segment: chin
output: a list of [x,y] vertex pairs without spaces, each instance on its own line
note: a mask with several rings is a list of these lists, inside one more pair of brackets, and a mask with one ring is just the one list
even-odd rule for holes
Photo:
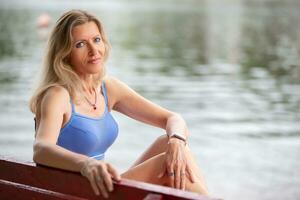
[[101,71],[97,70],[99,71],[90,71],[89,74],[94,75],[101,74],[103,72]]
[[95,66],[91,67],[89,72],[92,74],[98,74],[102,72],[103,68],[102,64],[101,66]]

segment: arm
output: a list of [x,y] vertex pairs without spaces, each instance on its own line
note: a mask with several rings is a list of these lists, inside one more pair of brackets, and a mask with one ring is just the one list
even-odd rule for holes
[[115,78],[109,78],[105,79],[105,83],[108,89],[107,92],[108,92],[110,107],[115,110],[124,114],[136,120],[161,128],[165,129],[167,134],[170,135],[173,133],[182,133],[187,139],[188,133],[186,124],[182,117],[178,114],[170,111],[157,105],[146,99],[140,95],[123,83]]
[[186,142],[189,134],[188,131],[186,124],[184,120],[180,115],[176,114],[175,114],[168,118],[168,119],[166,127],[166,131],[169,137],[173,134],[175,133],[182,134],[185,139],[185,144]]
[[57,140],[63,121],[63,117],[67,110],[66,109],[70,107],[69,103],[69,97],[68,93],[63,87],[56,86],[49,89],[45,94],[42,101],[41,106],[41,118],[39,119],[39,123],[34,144],[33,159],[36,163],[53,167],[74,171],[79,171],[87,157],[67,150],[55,144]]
[[[108,78],[105,82],[108,89],[108,95],[110,99],[110,107],[132,118],[151,125],[165,129],[169,136],[175,133],[183,135],[187,139],[188,133],[185,121],[183,119],[180,115],[169,111],[155,104],[144,98],[135,92],[123,83],[113,78]],[[194,183],[194,176],[191,170],[191,168],[187,163],[185,143],[181,140],[175,137],[169,137],[168,147],[166,153],[166,157],[165,170],[163,171],[161,176],[166,174],[170,177],[169,182],[170,186],[183,189],[185,186],[185,179],[182,179],[186,171],[190,180]]]
[[57,145],[56,144],[59,133],[63,123],[64,115],[70,107],[69,103],[70,101],[68,92],[64,88],[56,86],[49,89],[43,98],[41,105],[41,117],[39,120],[39,124],[34,145],[34,152],[33,159],[36,163],[67,170],[79,172],[88,179],[95,193],[98,195],[101,190],[102,195],[108,197],[108,193],[107,190],[112,191],[113,187],[112,178],[116,180],[120,180],[120,176],[110,164],[92,159],[88,158],[87,156],[72,152]]

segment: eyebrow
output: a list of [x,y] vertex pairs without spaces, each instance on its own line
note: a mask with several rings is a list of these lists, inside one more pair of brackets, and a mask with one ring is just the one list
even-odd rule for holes
[[[75,43],[83,41],[88,41],[85,39],[77,39],[79,40],[74,40],[74,44]],[[102,40],[101,34],[98,34],[92,37],[93,39],[97,37],[100,37]]]

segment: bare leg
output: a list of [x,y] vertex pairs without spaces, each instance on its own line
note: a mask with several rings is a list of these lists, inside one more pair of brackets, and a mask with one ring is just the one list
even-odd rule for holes
[[[128,171],[124,172],[121,176],[124,178],[161,185],[167,185],[168,179],[170,177],[164,176],[158,179],[158,175],[164,170],[165,153],[167,146],[167,142],[168,140],[166,136],[161,136],[152,144],[134,164]],[[206,186],[203,177],[197,164],[187,145],[187,159],[190,164],[191,168],[193,172],[196,176],[196,183],[192,183],[187,177],[186,184],[186,190],[203,194],[208,194]]]
[[166,135],[161,135],[163,136],[158,137],[155,142],[151,144],[148,148],[134,163],[130,168],[131,168],[147,160],[156,155],[160,154],[164,152],[166,152],[167,148],[168,139]]

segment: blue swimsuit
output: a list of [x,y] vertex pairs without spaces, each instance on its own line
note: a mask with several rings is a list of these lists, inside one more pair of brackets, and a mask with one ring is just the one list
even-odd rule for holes
[[118,134],[118,126],[111,114],[108,110],[108,104],[106,92],[103,80],[101,86],[101,91],[105,99],[105,109],[103,115],[97,118],[90,117],[76,113],[74,105],[71,100],[72,109],[72,113],[69,120],[61,130],[56,144],[60,146],[73,152],[79,153],[100,160],[104,159],[104,155],[106,151],[112,144],[115,140]]

